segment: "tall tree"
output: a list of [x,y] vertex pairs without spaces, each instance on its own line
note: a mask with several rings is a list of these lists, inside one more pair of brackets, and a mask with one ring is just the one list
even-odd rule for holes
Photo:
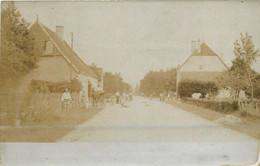
[[116,73],[114,74],[110,72],[105,72],[104,77],[104,89],[107,93],[108,92],[114,93],[117,92],[117,91],[122,93],[123,92],[131,92],[132,90],[131,86],[128,83],[124,82],[120,74],[121,73]]
[[93,63],[89,66],[93,72],[97,75],[99,80],[102,80],[103,74],[103,69],[97,66],[97,64]]
[[8,2],[7,7],[1,11],[1,46],[0,69],[0,73],[2,78],[16,78],[20,76],[29,72],[33,68],[37,67],[38,55],[38,51],[34,47],[34,40],[30,33],[28,28],[30,24],[23,18],[20,13],[17,9],[14,2]]
[[158,95],[163,92],[175,92],[176,90],[176,78],[177,72],[176,68],[172,68],[172,69],[164,71],[163,70],[157,71],[149,71],[145,76],[140,82],[140,86],[139,88],[140,92],[146,94],[144,95],[149,95],[153,94],[154,95]]
[[233,63],[232,66],[230,70],[232,71],[241,77],[246,76],[248,81],[250,85],[251,91],[251,97],[253,100],[254,94],[253,78],[254,79],[252,72],[253,74],[251,67],[254,62],[256,62],[258,56],[260,56],[260,55],[258,50],[255,50],[255,46],[252,40],[252,36],[247,33],[246,32],[244,36],[241,32],[240,37],[240,43],[237,39],[234,44],[234,49],[233,51],[236,57],[232,62]]

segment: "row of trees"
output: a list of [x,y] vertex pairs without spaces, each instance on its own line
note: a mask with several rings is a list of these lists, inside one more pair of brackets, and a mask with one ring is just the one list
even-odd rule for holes
[[30,24],[23,18],[20,13],[17,9],[14,2],[9,2],[6,8],[1,11],[1,47],[0,68],[0,72],[1,82],[4,82],[4,80],[18,78],[23,75],[27,73],[34,68],[37,67],[38,57],[38,51],[34,47],[34,40],[30,33],[28,28]]
[[139,91],[140,92],[146,95],[151,95],[157,96],[161,93],[175,92],[176,90],[176,83],[177,69],[175,68],[171,68],[173,69],[167,69],[166,71],[162,70],[158,71],[149,71],[145,76],[140,82]]
[[[118,92],[123,93],[121,92],[126,92],[128,93],[132,91],[132,87],[127,83],[123,81],[123,78],[122,78],[120,73],[116,73],[114,74],[110,72],[105,72],[103,78],[103,87],[104,91],[113,93]],[[90,66],[91,69],[99,76],[100,76],[100,68],[94,63],[93,62]]]
[[130,85],[128,83],[124,82],[120,74],[121,73],[116,73],[114,74],[110,72],[105,72],[103,79],[104,87],[104,91],[113,93],[118,92],[123,93],[121,92],[126,92],[128,93],[132,91],[132,89]]

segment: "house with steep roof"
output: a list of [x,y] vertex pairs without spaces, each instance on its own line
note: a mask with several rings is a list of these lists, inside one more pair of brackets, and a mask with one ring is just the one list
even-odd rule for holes
[[56,26],[56,32],[54,32],[50,29],[44,25],[40,23],[37,18],[37,20],[30,28],[30,32],[33,36],[35,41],[35,46],[39,51],[40,55],[40,59],[37,67],[27,74],[23,80],[23,84],[29,84],[32,79],[39,80],[51,81],[56,82],[60,81],[69,80],[76,78],[82,82],[83,87],[87,92],[91,89],[103,89],[103,74],[99,74],[99,76],[86,64],[83,61],[74,51],[67,43],[63,38],[63,34],[64,28],[63,26]]
[[189,58],[178,68],[177,73],[177,86],[178,88],[178,83],[182,80],[192,80],[209,81],[213,81],[218,77],[219,77],[222,72],[228,70],[228,67],[223,61],[215,52],[210,49],[208,45],[204,42],[201,45],[199,40],[197,41],[192,41],[191,54]]

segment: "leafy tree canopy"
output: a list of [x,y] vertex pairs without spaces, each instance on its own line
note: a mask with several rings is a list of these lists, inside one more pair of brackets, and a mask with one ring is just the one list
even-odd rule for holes
[[116,73],[114,74],[110,72],[105,72],[103,80],[104,80],[104,91],[113,93],[117,92],[117,91],[121,93],[124,92],[130,92],[132,91],[132,87],[127,83],[123,81],[123,78],[122,78],[120,73]]
[[140,82],[139,92],[146,94],[144,95],[157,95],[157,97],[160,93],[169,92],[175,92],[176,90],[176,80],[177,72],[176,68],[172,68],[165,71],[162,70],[158,71],[149,71],[141,81]]
[[1,79],[10,78],[16,78],[25,74],[29,72],[33,68],[37,67],[38,55],[38,51],[34,47],[34,42],[33,38],[30,33],[28,28],[30,24],[23,18],[20,13],[17,9],[14,2],[8,2],[8,6],[1,11],[1,48],[0,69]]
[[[253,70],[252,69],[251,67],[254,62],[256,62],[257,58],[259,55],[259,51],[255,50],[255,46],[253,42],[252,37],[247,33],[246,32],[244,36],[241,32],[240,39],[240,43],[237,39],[234,43],[234,49],[233,51],[236,57],[232,62],[232,66],[231,67],[228,71],[223,73],[223,74],[218,80],[219,86],[222,87],[229,87],[234,90],[239,92],[241,90],[246,90],[247,92],[251,94],[251,98],[255,97],[254,96],[254,88],[256,85],[256,78],[259,74]],[[250,92],[248,91],[250,88]]]

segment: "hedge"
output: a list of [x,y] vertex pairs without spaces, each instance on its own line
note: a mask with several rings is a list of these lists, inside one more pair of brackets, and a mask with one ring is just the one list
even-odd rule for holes
[[218,88],[215,82],[206,82],[195,80],[182,80],[178,85],[178,93],[182,99],[182,97],[191,97],[193,93],[201,93],[203,96],[207,94],[214,95],[216,95],[218,92]]
[[238,110],[239,108],[238,101],[235,100],[231,101],[220,101],[205,99],[197,99],[187,98],[185,99],[186,103],[193,104],[202,107],[207,108],[220,112],[224,113],[229,112],[233,112]]
[[82,83],[78,80],[75,78],[70,81],[64,81],[54,82],[50,81],[36,80],[32,80],[30,84],[30,89],[32,93],[38,92],[41,93],[60,93],[64,92],[66,88],[68,88],[70,92],[77,92],[81,91],[82,87]]

